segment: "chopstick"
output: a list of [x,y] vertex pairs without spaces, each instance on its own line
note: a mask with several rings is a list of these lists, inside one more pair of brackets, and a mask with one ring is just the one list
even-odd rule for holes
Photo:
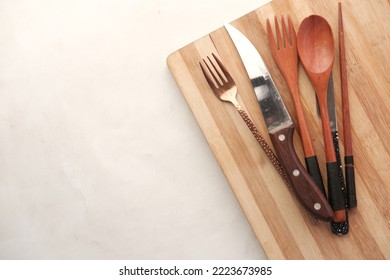
[[345,170],[346,183],[347,193],[347,203],[349,209],[357,207],[357,203],[355,182],[354,165],[352,145],[351,127],[349,107],[348,88],[347,76],[346,61],[345,48],[344,31],[342,13],[342,8],[341,3],[338,3],[338,16],[339,38],[340,66],[341,79],[342,99],[343,126],[344,134],[344,142],[345,154],[344,158]]

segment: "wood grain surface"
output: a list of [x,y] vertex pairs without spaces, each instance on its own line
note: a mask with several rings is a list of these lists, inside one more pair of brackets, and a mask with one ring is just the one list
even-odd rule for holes
[[[222,27],[171,54],[166,61],[172,73],[251,225],[268,259],[390,259],[390,149],[388,143],[390,135],[390,3],[386,0],[361,1],[357,0],[342,1],[348,80],[350,109],[358,207],[349,211],[350,233],[344,236],[332,235],[328,222],[314,221],[302,208],[293,194],[286,186],[233,106],[216,98],[204,78],[199,65],[201,59],[212,53],[216,53],[234,78],[239,90],[238,99],[264,137],[271,143],[251,85],[239,56],[225,29]],[[336,56],[333,70],[341,153],[342,159],[344,155],[339,57],[338,48],[338,1],[316,0],[275,0],[236,20],[232,24],[251,40],[262,56],[295,123],[296,119],[293,103],[286,84],[271,55],[267,40],[266,27],[266,18],[289,14],[296,30],[302,20],[312,14],[322,15],[331,25],[335,41]],[[299,71],[299,82],[303,107],[324,180],[326,176],[324,143],[322,138],[321,121],[316,112],[315,93],[301,65]],[[294,145],[303,163],[303,150],[298,130],[294,136]]]

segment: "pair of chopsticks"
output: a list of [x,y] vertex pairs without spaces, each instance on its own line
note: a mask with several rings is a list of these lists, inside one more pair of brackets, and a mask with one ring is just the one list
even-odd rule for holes
[[350,119],[349,108],[348,89],[345,48],[344,33],[342,14],[342,10],[341,3],[339,3],[338,6],[339,46],[340,58],[340,63],[342,98],[343,127],[344,135],[344,142],[345,154],[344,158],[345,170],[346,183],[347,193],[347,205],[349,209],[357,207],[356,190],[355,186],[354,165],[352,146],[351,128]]

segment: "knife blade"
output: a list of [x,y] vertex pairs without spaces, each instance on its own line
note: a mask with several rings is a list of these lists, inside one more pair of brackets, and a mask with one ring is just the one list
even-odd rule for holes
[[339,179],[342,186],[342,190],[345,194],[345,182],[342,170],[342,166],[340,152],[339,142],[339,138],[337,122],[337,117],[335,99],[334,89],[333,74],[331,74],[330,77],[328,85],[327,96],[327,102],[329,119],[332,135],[336,158],[339,168]]
[[301,205],[310,213],[319,219],[327,221],[332,219],[333,215],[333,211],[326,198],[319,189],[314,181],[303,166],[296,153],[293,143],[294,124],[288,112],[276,87],[266,66],[258,51],[249,40],[238,30],[231,25],[226,23],[225,27],[236,48],[245,68],[251,83],[258,102],[272,142],[276,153]]

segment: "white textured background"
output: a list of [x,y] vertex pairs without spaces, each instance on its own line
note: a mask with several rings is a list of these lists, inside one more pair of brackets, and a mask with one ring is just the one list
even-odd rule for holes
[[0,259],[261,259],[265,257],[257,240],[196,122],[166,65],[167,56],[181,47],[222,26],[222,21],[231,21],[261,6],[267,0],[203,0],[199,1],[187,0],[0,0]]

